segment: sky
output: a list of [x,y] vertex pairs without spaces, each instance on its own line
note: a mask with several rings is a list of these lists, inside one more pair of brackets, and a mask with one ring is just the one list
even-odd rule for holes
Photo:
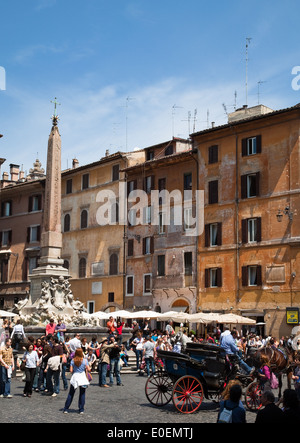
[[292,87],[292,69],[300,64],[299,25],[300,2],[296,0],[250,0],[216,0],[212,2],[200,0],[81,0],[15,0],[1,3],[0,48],[0,132],[3,136],[0,141],[0,157],[7,159],[1,170],[9,172],[9,163],[19,164],[28,173],[37,156],[46,168],[47,146],[54,106],[52,102],[56,96],[58,101],[59,127],[62,139],[62,170],[70,167],[75,156],[81,165],[96,161],[105,155],[107,148],[111,153],[148,147],[178,137],[187,138],[190,133],[205,129],[213,123],[220,125],[227,122],[226,112],[233,112],[235,107],[246,105],[246,39],[250,38],[248,52],[248,106],[254,106],[259,102],[275,110],[290,107],[300,102],[300,91]]

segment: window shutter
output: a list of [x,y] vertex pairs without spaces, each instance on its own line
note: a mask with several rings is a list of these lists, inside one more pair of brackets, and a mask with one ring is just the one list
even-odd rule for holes
[[261,242],[262,238],[261,223],[261,217],[258,217],[257,220],[257,242]]
[[205,226],[205,247],[209,247],[210,245],[210,225],[208,224],[206,225]]
[[248,243],[248,219],[243,219],[242,222],[242,243]]
[[257,172],[256,175],[256,196],[259,197],[260,195],[260,172]]
[[241,178],[241,197],[242,199],[246,199],[247,197],[247,175],[242,175]]
[[218,223],[217,239],[217,245],[220,246],[222,245],[222,223]]
[[257,267],[257,286],[261,286],[262,284],[262,268],[259,264]]
[[217,285],[218,287],[222,287],[222,268],[218,268],[217,271]]
[[214,181],[209,182],[209,204],[219,203],[218,202],[218,180],[214,180]]
[[143,238],[143,255],[147,254],[146,253],[146,238]]
[[150,240],[150,253],[153,254],[154,252],[154,237],[151,237]]
[[33,198],[34,197],[30,196],[28,202],[28,212],[32,212],[33,204]]
[[128,241],[128,256],[133,256],[134,254],[134,241],[135,240],[131,239],[129,240]]
[[205,288],[209,288],[210,286],[210,271],[209,269],[205,269]]
[[242,140],[242,154],[243,158],[245,155],[246,157],[248,153],[247,152],[247,138],[243,139]]
[[37,229],[37,241],[40,241],[41,235],[41,226],[38,226]]
[[38,210],[40,211],[42,208],[42,195],[40,195],[42,194],[38,195]]
[[10,230],[9,233],[9,239],[8,237],[9,247],[12,243],[12,230]]
[[261,141],[262,139],[261,135],[257,135],[259,136],[256,136],[256,153],[258,154],[262,152],[262,145]]
[[242,286],[248,286],[248,268],[247,266],[243,266],[242,269]]
[[30,237],[31,229],[29,226],[27,229],[27,243],[30,243]]

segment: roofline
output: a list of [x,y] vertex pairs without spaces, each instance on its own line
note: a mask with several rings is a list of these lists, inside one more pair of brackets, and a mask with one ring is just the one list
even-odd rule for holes
[[127,155],[131,153],[124,153],[119,151],[119,152],[110,155],[106,157],[104,157],[99,160],[95,162],[76,167],[77,168],[72,168],[62,171],[62,176],[69,175],[70,175],[79,171],[83,171],[83,170],[96,167],[101,165],[102,164],[108,163],[114,161],[118,159],[122,159]]
[[151,160],[146,161],[142,163],[122,169],[122,172],[126,172],[134,170],[138,170],[139,168],[143,168],[147,167],[151,168],[151,166],[160,163],[167,163],[172,161],[170,160],[177,160],[182,157],[187,157],[187,158],[196,153],[193,149],[192,146],[190,149],[185,151],[173,154],[163,157]]
[[292,107],[270,112],[266,114],[259,115],[246,118],[222,125],[207,129],[190,134],[190,137],[195,137],[195,136],[208,134],[216,132],[220,130],[231,128],[233,127],[242,125],[253,121],[260,120],[272,117],[278,115],[290,112],[297,110],[300,110],[300,103],[298,103],[298,104]]

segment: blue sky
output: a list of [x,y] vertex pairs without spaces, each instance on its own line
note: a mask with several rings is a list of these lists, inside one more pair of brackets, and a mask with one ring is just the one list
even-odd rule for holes
[[[21,164],[27,172],[38,155],[45,167],[48,135],[50,131],[53,106],[50,101],[57,97],[59,101],[60,129],[62,140],[62,169],[67,168],[76,155],[81,165],[100,159],[108,148],[111,152],[141,148],[168,140],[173,136],[186,137],[194,128],[193,115],[197,108],[196,131],[207,128],[207,113],[209,109],[209,122],[226,123],[226,116],[222,104],[225,103],[229,112],[233,111],[235,90],[239,107],[245,104],[245,48],[247,36],[252,38],[249,48],[249,106],[257,104],[258,82],[262,80],[260,102],[274,109],[286,108],[300,102],[300,92],[292,89],[292,67],[300,65],[300,54],[298,26],[300,5],[298,0],[249,1],[233,0],[209,2],[201,0],[87,0],[83,3],[76,0],[16,0],[1,4],[0,53],[0,66],[6,71],[6,90],[0,90],[0,133],[4,135],[0,142],[0,156],[8,159],[1,169],[8,171],[10,163]],[[189,111],[193,117],[189,127],[187,120]]]

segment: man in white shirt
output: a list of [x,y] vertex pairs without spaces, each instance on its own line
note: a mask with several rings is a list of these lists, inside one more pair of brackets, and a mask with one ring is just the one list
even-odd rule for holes
[[152,374],[154,374],[155,370],[154,354],[155,350],[155,343],[151,340],[149,336],[148,336],[143,346],[143,356],[145,359],[147,372],[148,378],[150,375],[150,365],[151,363]]
[[70,354],[74,353],[75,355],[75,351],[80,348],[81,348],[80,334],[76,333],[78,334],[75,334],[74,338],[69,341],[68,344],[70,350]]

